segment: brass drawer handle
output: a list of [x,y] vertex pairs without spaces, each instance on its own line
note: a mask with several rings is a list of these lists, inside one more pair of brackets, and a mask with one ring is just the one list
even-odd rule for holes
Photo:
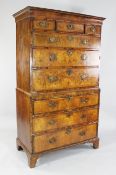
[[70,76],[73,72],[72,69],[67,69],[66,73],[68,73],[66,74]]
[[94,33],[96,30],[95,26],[91,26],[90,29],[90,31]]
[[80,75],[80,79],[83,81],[88,79],[88,74],[84,73]]
[[53,125],[57,122],[54,120],[49,120],[48,123],[49,125]]
[[56,61],[57,59],[57,55],[55,53],[51,53],[49,57],[49,60],[52,61]]
[[57,138],[53,137],[51,139],[50,138],[48,142],[51,144],[52,144],[56,143],[56,139]]
[[83,131],[79,132],[80,137],[81,136],[83,136],[87,133],[84,131]]
[[73,54],[72,50],[70,49],[67,50],[67,55],[70,56]]
[[56,76],[48,76],[48,81],[51,83],[58,81],[58,77]]
[[88,44],[88,40],[87,39],[83,39],[82,41],[81,39],[81,44],[86,45]]
[[83,113],[80,117],[81,119],[85,119],[86,117],[85,113],[84,115]]
[[40,21],[39,24],[40,27],[46,28],[48,26],[47,21]]
[[83,61],[87,60],[87,55],[86,54],[82,54],[81,57],[82,62]]
[[68,23],[70,24],[67,24],[67,29],[70,30],[74,29],[74,25],[72,23]]
[[68,41],[73,41],[74,39],[75,38],[71,35],[68,35],[67,37]]
[[73,97],[69,95],[67,95],[66,98],[68,101],[72,100]]
[[54,37],[51,37],[48,39],[49,43],[55,43],[59,41],[59,39]]
[[54,108],[57,106],[57,102],[54,101],[50,101],[49,103],[49,107]]
[[65,134],[70,135],[72,131],[70,127],[66,128]]
[[88,103],[89,99],[90,98],[82,97],[80,99],[81,104],[82,103]]
[[70,118],[73,114],[73,112],[66,112],[66,117]]

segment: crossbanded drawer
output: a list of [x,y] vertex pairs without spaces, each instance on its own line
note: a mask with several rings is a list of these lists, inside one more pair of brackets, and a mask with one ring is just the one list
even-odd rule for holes
[[98,108],[94,108],[85,109],[70,111],[61,112],[61,111],[56,113],[40,114],[37,116],[33,118],[33,131],[34,133],[48,130],[52,129],[61,128],[66,126],[75,125],[81,125],[79,124],[94,122],[98,120]]
[[55,21],[51,20],[34,20],[33,23],[33,29],[36,29],[40,31],[46,31],[44,30],[50,31],[51,29],[51,31],[55,30]]
[[56,132],[44,134],[42,135],[34,136],[33,141],[33,149],[34,153],[45,151],[55,148],[64,146],[72,144],[79,142],[86,141],[86,140],[95,138],[97,135],[97,124],[91,124],[86,126],[78,127],[72,128],[74,127],[68,127],[62,130],[60,130]]
[[65,21],[67,22],[63,21],[56,21],[56,30],[62,32],[74,32],[83,34],[84,32],[84,24],[80,24],[75,22],[69,22]]
[[47,90],[58,89],[64,89],[86,87],[93,87],[98,86],[98,68],[85,68],[87,69],[81,68],[69,68],[65,69],[41,69],[33,70],[32,73],[32,87],[33,91]]
[[46,33],[34,33],[33,36],[33,46],[37,46],[50,47],[62,47],[67,48],[65,47],[80,48],[93,48],[98,49],[100,45],[100,37],[89,36],[69,34],[65,34],[49,33],[50,34]]
[[101,26],[99,25],[91,25],[87,24],[86,26],[85,24],[85,34],[92,35],[99,35],[100,37],[101,33]]
[[[33,103],[33,113],[35,114],[47,112],[58,111],[62,110],[73,109],[87,106],[91,106],[98,105],[99,103],[99,90],[97,90],[91,91],[93,90],[88,91],[84,90],[86,91],[78,92],[74,92],[64,93],[65,94],[60,97],[58,97],[54,95],[50,97],[48,92],[48,98],[46,94],[46,97],[44,99],[36,100]],[[60,95],[60,92],[59,93]]]
[[66,66],[97,66],[99,65],[99,61],[100,53],[97,51],[90,51],[86,50],[82,51],[83,50],[70,49],[46,48],[40,48],[36,49],[33,49],[33,61],[32,66],[35,67],[49,67]]

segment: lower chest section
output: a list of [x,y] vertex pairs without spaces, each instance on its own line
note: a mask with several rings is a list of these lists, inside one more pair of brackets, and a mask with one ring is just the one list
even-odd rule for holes
[[48,150],[57,148],[62,147],[76,143],[84,142],[84,141],[95,138],[97,135],[98,118],[99,112],[99,90],[97,89],[88,89],[81,91],[79,91],[79,90],[59,92],[39,93],[38,97],[33,99],[32,104],[32,114],[33,112],[32,121],[32,128],[33,152],[37,153],[46,151]]

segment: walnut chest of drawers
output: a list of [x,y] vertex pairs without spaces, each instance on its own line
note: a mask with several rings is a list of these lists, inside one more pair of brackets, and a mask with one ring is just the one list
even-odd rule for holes
[[15,14],[14,15],[16,22],[16,50],[17,86],[16,90],[17,108],[17,129],[18,127],[17,146],[18,150],[23,149],[27,154],[29,165],[31,168],[35,166],[37,160],[43,152],[65,148],[72,145],[89,142],[93,144],[93,148],[98,148],[99,143],[98,132],[99,104],[100,99],[99,80],[99,70],[101,29],[104,18],[68,12],[32,7],[28,7]]

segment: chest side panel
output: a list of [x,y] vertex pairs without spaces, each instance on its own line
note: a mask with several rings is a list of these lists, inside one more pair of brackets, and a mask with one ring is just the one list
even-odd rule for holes
[[17,88],[19,88],[29,92],[30,88],[30,20],[28,19],[23,19],[25,20],[21,20],[16,23],[16,60],[17,76]]

